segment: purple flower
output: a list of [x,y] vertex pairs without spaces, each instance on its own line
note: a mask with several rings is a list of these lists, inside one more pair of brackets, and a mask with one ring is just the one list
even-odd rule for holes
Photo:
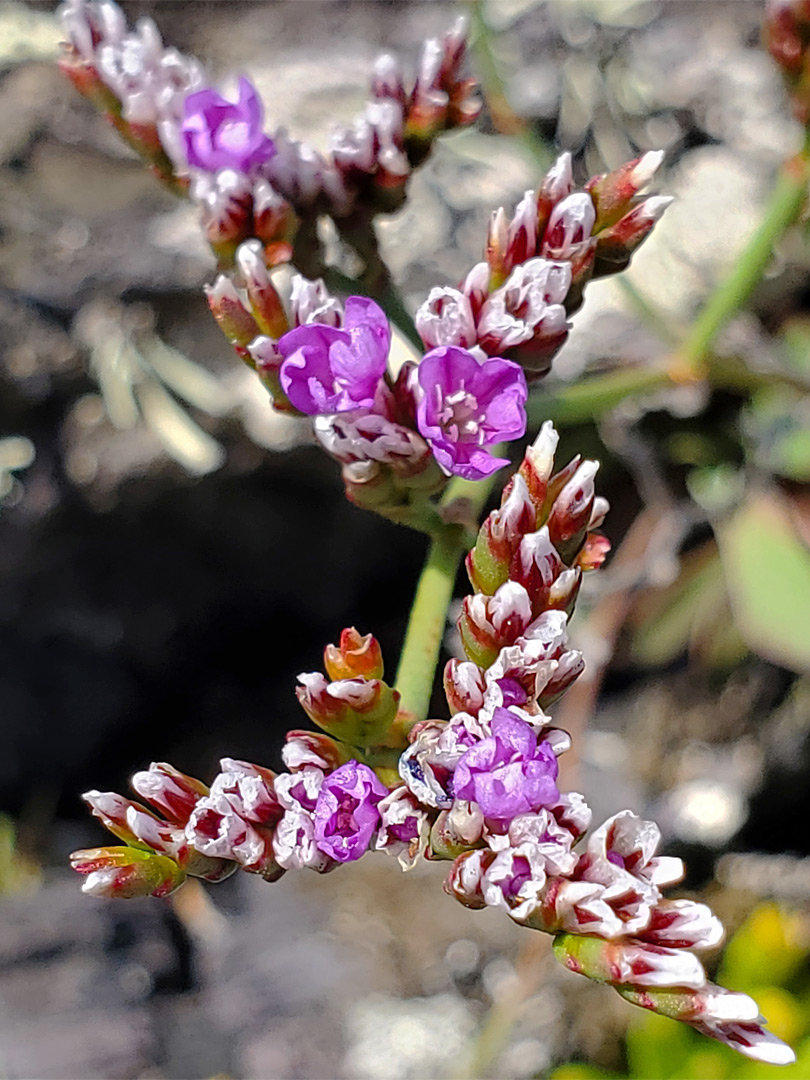
[[211,89],[204,89],[187,96],[185,100],[182,136],[189,165],[211,173],[227,168],[247,173],[270,159],[276,152],[274,143],[262,131],[263,113],[262,104],[255,88],[249,80],[242,76],[239,83],[239,98],[237,103],[232,103]]
[[380,815],[377,806],[389,791],[369,767],[352,759],[332,773],[324,780],[314,812],[315,838],[318,849],[340,862],[354,861],[364,854],[380,821]]
[[288,332],[279,339],[278,348],[284,359],[280,374],[282,387],[292,403],[302,412],[309,415],[333,414],[372,406],[378,386],[385,372],[391,336],[387,319],[377,304],[363,297],[356,296],[346,299],[343,328],[319,324],[302,325]]
[[431,445],[435,458],[445,472],[473,480],[481,479],[508,463],[508,459],[492,457],[483,447],[505,440],[516,439],[524,434],[526,426],[525,404],[527,395],[526,381],[521,368],[513,362],[497,358],[480,363],[469,351],[455,346],[444,346],[432,350],[425,355],[416,372],[422,395],[417,408],[417,426],[421,434]]
[[476,801],[486,817],[495,821],[506,822],[521,814],[529,813],[557,800],[559,793],[555,783],[558,767],[553,749],[546,741],[538,744],[536,735],[529,724],[502,708],[494,710],[491,728],[492,734],[467,751],[457,764],[454,775],[454,790],[456,797]]

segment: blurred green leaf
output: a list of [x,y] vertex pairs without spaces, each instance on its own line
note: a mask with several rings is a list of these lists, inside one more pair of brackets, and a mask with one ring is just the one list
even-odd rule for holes
[[753,651],[777,664],[802,673],[810,670],[810,553],[795,533],[785,504],[775,491],[752,493],[735,513],[715,526],[726,584],[737,626],[743,638]]
[[606,1071],[592,1065],[584,1063],[567,1063],[552,1071],[549,1075],[548,1080],[611,1080],[618,1079],[620,1074]]
[[627,1034],[627,1053],[630,1076],[655,1078],[661,1080],[672,1078],[687,1080],[683,1069],[685,1060],[694,1043],[691,1030],[682,1024],[667,1018],[646,1012],[636,1017]]
[[796,394],[782,388],[769,388],[754,395],[743,416],[744,431],[751,444],[750,451],[752,458],[759,467],[776,474],[800,482],[810,482],[810,397]]
[[632,621],[636,628],[631,641],[631,650],[635,661],[646,666],[665,666],[686,651],[699,657],[709,667],[731,667],[746,654],[747,648],[734,626],[717,549],[713,541],[683,556],[681,574],[673,584],[662,590],[648,590],[636,604]]
[[798,316],[786,321],[783,326],[781,337],[790,366],[803,373],[810,374],[810,318]]
[[810,920],[805,914],[784,911],[778,904],[772,902],[759,904],[727,944],[718,980],[730,988],[746,992],[757,986],[782,986],[804,965],[810,946]]

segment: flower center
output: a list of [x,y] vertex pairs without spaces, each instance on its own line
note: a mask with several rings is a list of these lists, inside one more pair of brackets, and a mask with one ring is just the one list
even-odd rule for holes
[[476,397],[471,393],[462,387],[451,394],[441,397],[441,390],[437,388],[440,400],[439,422],[453,442],[476,442],[483,446],[485,434],[482,425],[484,418]]
[[223,123],[218,132],[218,141],[222,149],[234,152],[242,150],[249,141],[249,125],[243,120],[228,120]]

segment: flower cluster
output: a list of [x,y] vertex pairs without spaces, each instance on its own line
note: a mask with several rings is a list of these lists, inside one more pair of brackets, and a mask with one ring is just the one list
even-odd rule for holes
[[168,895],[190,875],[218,882],[238,867],[273,882],[287,870],[309,868],[323,873],[375,849],[394,855],[406,870],[422,858],[453,860],[444,889],[468,908],[498,907],[519,924],[554,935],[554,954],[568,969],[613,986],[627,1001],[685,1022],[757,1060],[787,1064],[793,1052],[765,1029],[754,1000],[711,984],[694,951],[718,945],[723,928],[705,904],[663,898],[662,889],[683,877],[682,860],[657,854],[661,835],[656,825],[624,810],[591,831],[591,812],[582,794],[559,790],[557,758],[571,745],[567,734],[553,725],[546,711],[583,671],[582,656],[568,645],[567,628],[584,572],[600,566],[609,545],[596,530],[608,506],[594,491],[595,462],[575,460],[554,473],[555,430],[546,423],[504,492],[501,504],[485,521],[466,565],[476,592],[465,600],[458,625],[468,659],[448,662],[444,679],[451,720],[419,720],[399,709],[398,693],[385,682],[379,643],[350,629],[324,651],[324,671],[300,675],[299,702],[321,732],[291,731],[281,755],[288,771],[280,773],[226,757],[210,788],[161,763],[133,776],[133,788],[160,814],[112,793],[88,792],[85,798],[96,816],[128,846],[75,852],[72,865],[86,877],[84,892],[100,896]]
[[373,67],[369,104],[351,127],[334,132],[327,155],[289,136],[282,127],[268,135],[263,131],[264,109],[254,84],[242,77],[235,102],[212,87],[199,61],[164,46],[153,20],[140,18],[134,30],[128,30],[123,13],[112,0],[65,0],[58,11],[68,40],[62,66],[77,88],[109,116],[125,139],[152,165],[158,176],[177,190],[187,191],[200,208],[206,237],[223,265],[229,265],[240,242],[256,236],[273,249],[275,261],[295,259],[303,269],[320,265],[320,247],[314,228],[317,217],[328,212],[358,251],[370,251],[375,244],[370,215],[400,207],[412,169],[427,158],[439,134],[472,123],[481,111],[473,80],[462,76],[466,47],[464,19],[441,38],[424,41],[414,84],[407,90],[396,58],[384,54]]
[[259,241],[242,243],[236,254],[241,290],[223,273],[207,291],[210,307],[221,328],[245,361],[255,368],[271,393],[277,409],[313,416],[315,434],[328,453],[343,464],[348,493],[373,490],[378,509],[386,498],[392,511],[415,489],[426,496],[442,487],[447,474],[479,480],[508,461],[491,455],[487,448],[525,434],[527,389],[524,374],[516,363],[502,358],[482,358],[459,346],[430,349],[418,365],[408,362],[394,379],[387,366],[392,334],[385,314],[373,300],[351,295],[344,304],[328,294],[321,280],[312,282],[296,275],[287,313],[267,271]]
[[641,244],[672,200],[664,196],[639,197],[639,192],[652,180],[663,159],[663,152],[649,152],[612,172],[589,179],[583,191],[574,191],[571,154],[562,154],[541,182],[537,192],[527,191],[510,221],[502,207],[491,216],[484,261],[473,267],[459,288],[434,288],[416,315],[416,326],[426,346],[457,345],[516,360],[523,366],[529,378],[538,378],[548,372],[552,358],[568,336],[568,317],[579,307],[587,280],[624,270],[634,250]]

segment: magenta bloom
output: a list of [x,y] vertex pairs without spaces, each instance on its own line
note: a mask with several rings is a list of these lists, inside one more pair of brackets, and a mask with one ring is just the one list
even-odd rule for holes
[[228,168],[247,173],[271,158],[276,151],[273,141],[262,131],[263,110],[261,101],[253,84],[243,76],[239,82],[239,98],[237,103],[232,103],[209,88],[188,95],[184,102],[184,119],[182,127],[182,136],[188,162],[190,166],[212,173]]
[[276,345],[284,359],[280,371],[281,384],[291,403],[302,412],[309,415],[331,414],[372,407],[377,388],[385,372],[391,337],[387,319],[377,303],[363,297],[353,296],[346,300],[343,328],[319,324],[311,324],[300,326],[283,335]]
[[424,356],[416,371],[422,392],[416,416],[418,430],[428,442],[438,463],[445,472],[473,480],[481,479],[508,463],[508,459],[492,457],[483,447],[521,437],[526,429],[525,405],[527,394],[526,378],[518,364],[498,357],[481,363],[467,350],[453,345],[433,349]]
[[380,821],[379,804],[389,791],[369,767],[352,759],[332,773],[324,780],[314,811],[314,826],[316,845],[323,852],[340,862],[354,861],[364,854]]
[[547,741],[538,744],[536,735],[528,724],[501,707],[494,711],[491,727],[492,735],[483,739],[466,752],[457,764],[453,778],[455,798],[476,801],[486,818],[501,822],[508,822],[518,815],[529,813],[558,800],[559,794],[555,781],[558,771],[556,756]]

